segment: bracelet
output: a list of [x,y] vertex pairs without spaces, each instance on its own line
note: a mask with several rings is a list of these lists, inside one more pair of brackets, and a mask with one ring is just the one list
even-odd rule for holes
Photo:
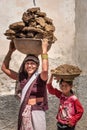
[[48,59],[48,54],[43,54],[41,55],[42,59]]

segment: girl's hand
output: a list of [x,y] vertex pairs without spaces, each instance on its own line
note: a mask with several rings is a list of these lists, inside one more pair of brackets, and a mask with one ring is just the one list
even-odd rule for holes
[[71,123],[69,122],[71,121],[67,121],[67,123],[69,127],[73,127]]
[[13,52],[16,50],[13,40],[10,42],[9,49],[10,50],[8,51]]
[[50,84],[51,82],[51,85],[53,80],[53,76],[52,73],[48,82]]
[[60,77],[58,76],[54,76],[54,79],[58,81],[60,80]]

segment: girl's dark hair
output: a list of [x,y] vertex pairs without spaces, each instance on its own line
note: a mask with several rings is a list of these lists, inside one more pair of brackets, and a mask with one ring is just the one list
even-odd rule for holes
[[[73,81],[66,81],[63,79],[61,79],[59,83],[61,86],[62,82],[65,82],[71,86],[73,85]],[[74,93],[72,89],[69,91],[73,94]]]
[[73,85],[73,81],[66,81],[63,79],[60,80],[60,84],[61,86],[62,82],[65,82],[71,86]]

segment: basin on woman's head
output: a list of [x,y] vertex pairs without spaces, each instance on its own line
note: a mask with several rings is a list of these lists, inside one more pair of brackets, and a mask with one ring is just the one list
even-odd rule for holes
[[[22,53],[27,54],[31,54],[40,55],[42,52],[42,48],[41,43],[42,45],[41,39],[37,39],[25,38],[16,38],[13,40],[15,45],[16,49]],[[50,43],[48,46],[48,51],[50,49],[51,45]]]

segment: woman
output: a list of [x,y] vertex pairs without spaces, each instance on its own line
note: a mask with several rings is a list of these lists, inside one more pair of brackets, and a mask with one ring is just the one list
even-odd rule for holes
[[11,58],[12,53],[15,51],[14,43],[12,41],[10,44],[9,50],[2,64],[2,68],[1,66],[2,71],[8,75],[11,78],[17,81],[20,88],[20,90],[18,90],[18,93],[22,95],[20,95],[21,99],[21,103],[19,112],[18,123],[18,130],[46,130],[46,126],[45,111],[46,110],[48,109],[47,95],[46,90],[46,84],[48,77],[48,56],[47,51],[48,41],[47,39],[43,39],[42,42],[42,56],[41,54],[42,60],[42,69],[41,73],[38,73],[39,61],[38,57],[34,55],[30,54],[26,56],[19,70],[19,73],[18,73],[14,71],[9,68],[9,65]]
[[55,95],[58,99],[59,97],[60,103],[58,109],[58,113],[56,117],[57,121],[57,130],[75,130],[75,127],[78,121],[79,121],[83,114],[84,110],[79,100],[74,94],[72,90],[73,85],[73,81],[72,80],[71,82],[69,78],[68,81],[64,80],[65,79],[61,79],[58,77],[55,78],[59,81],[60,86],[60,90],[59,90],[55,88],[53,88],[52,83],[53,79],[53,75],[51,75],[50,79],[47,85],[48,90],[50,94]]

